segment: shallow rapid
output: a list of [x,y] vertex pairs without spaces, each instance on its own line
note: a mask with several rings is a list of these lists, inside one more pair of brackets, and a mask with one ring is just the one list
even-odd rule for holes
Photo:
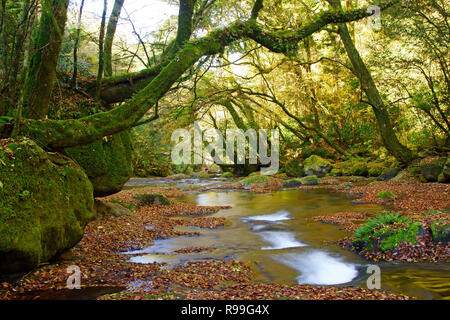
[[[182,200],[202,206],[231,206],[231,209],[224,209],[211,216],[226,218],[231,221],[231,225],[214,230],[185,227],[179,229],[186,231],[199,231],[201,236],[187,236],[155,241],[154,245],[143,250],[128,252],[134,255],[129,260],[138,263],[167,262],[167,268],[171,268],[189,261],[216,259],[237,259],[251,264],[256,273],[256,281],[271,282],[282,284],[340,285],[366,287],[368,262],[357,255],[341,248],[332,243],[348,235],[337,226],[311,221],[311,217],[349,211],[378,212],[384,208],[367,204],[352,204],[350,197],[328,191],[317,190],[289,190],[260,194],[245,191],[231,192],[220,191],[188,194]],[[450,267],[449,263],[425,264],[402,264],[380,263],[382,288],[396,293],[400,293],[424,299],[435,299],[450,298]],[[187,254],[175,254],[176,249],[191,247],[208,246],[216,250]]]

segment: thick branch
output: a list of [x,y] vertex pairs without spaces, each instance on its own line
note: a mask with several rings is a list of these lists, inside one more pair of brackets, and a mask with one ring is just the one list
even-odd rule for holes
[[[372,14],[367,12],[367,8],[363,8],[349,11],[335,10],[328,11],[323,13],[304,26],[294,30],[279,32],[266,32],[261,24],[259,24],[253,19],[246,22],[238,22],[233,26],[226,29],[233,36],[237,38],[250,38],[274,52],[281,53],[285,53],[296,50],[298,42],[331,23],[356,21]],[[102,89],[101,95],[101,99],[108,103],[122,102],[130,98],[135,93],[150,83],[168,63],[171,57],[170,55],[165,55],[165,58],[157,65],[139,72],[109,79],[105,79]],[[382,10],[387,8],[400,1],[398,0],[392,0],[380,5]],[[180,7],[180,15],[190,14],[190,12],[184,10]],[[173,42],[167,51],[172,51]],[[174,49],[173,54],[177,53]]]
[[292,39],[299,41],[317,31],[329,23],[336,21],[351,21],[359,19],[361,15],[366,15],[365,10],[361,9],[347,12],[340,11],[326,12],[312,22],[292,32],[288,36],[268,34],[253,20],[238,23],[230,27],[212,32],[206,37],[188,42],[177,55],[147,86],[122,105],[110,111],[96,114],[76,120],[28,120],[24,121],[24,134],[38,141],[45,147],[58,149],[91,143],[105,136],[115,134],[129,128],[139,121],[170,89],[177,80],[203,56],[208,55],[214,55],[220,52],[227,46],[236,41],[245,38],[250,38],[270,48],[280,48],[273,44],[285,43],[290,42],[289,49],[292,45]]

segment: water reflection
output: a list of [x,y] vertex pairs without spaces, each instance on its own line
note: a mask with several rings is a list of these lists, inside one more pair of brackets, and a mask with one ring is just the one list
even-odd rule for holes
[[[349,211],[361,211],[374,213],[383,209],[377,206],[367,204],[351,205],[351,199],[343,195],[323,190],[288,190],[267,194],[258,194],[247,192],[212,192],[188,195],[182,201],[208,206],[232,206],[231,209],[220,210],[212,216],[228,218],[232,225],[214,230],[201,230],[201,235],[197,237],[181,237],[164,240],[157,240],[154,245],[137,253],[150,256],[146,258],[133,257],[133,261],[140,262],[149,261],[167,262],[173,266],[190,261],[213,259],[237,259],[252,264],[256,272],[256,280],[284,284],[320,284],[324,285],[341,284],[365,287],[367,276],[364,271],[369,263],[355,254],[340,248],[330,243],[349,235],[336,226],[311,221],[311,217]],[[438,263],[430,265],[398,264],[381,264],[382,278],[382,288],[421,298],[441,298],[450,297],[449,263]],[[175,250],[192,246],[204,246],[217,248],[216,250],[197,253],[175,254]],[[358,276],[360,269],[362,276]]]

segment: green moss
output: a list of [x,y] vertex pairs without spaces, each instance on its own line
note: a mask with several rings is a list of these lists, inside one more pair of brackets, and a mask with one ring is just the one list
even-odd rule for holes
[[[59,154],[46,153],[32,141],[27,139],[16,140],[4,147],[0,147],[0,174],[3,186],[0,190],[0,273],[18,272],[27,270],[34,267],[40,263],[47,261],[58,253],[73,246],[81,239],[86,224],[93,219],[93,191],[92,186],[83,170],[69,158]],[[57,164],[63,160],[67,163],[64,165]]]
[[210,174],[206,172],[202,171],[198,172],[195,172],[190,175],[189,178],[200,179],[202,179],[214,177],[214,174]]
[[286,163],[283,169],[285,173],[286,173],[288,177],[302,177],[305,175],[305,171],[303,165],[300,161],[296,160],[293,160]]
[[194,172],[193,168],[189,166],[187,166],[183,173],[186,175],[192,175]]
[[229,172],[226,172],[222,174],[221,177],[226,178],[232,178],[234,177],[233,173]]
[[260,175],[253,175],[255,176],[250,176],[240,181],[240,183],[246,186],[249,186],[257,184],[260,185],[266,185],[270,183],[271,181],[269,177]]
[[367,164],[367,166],[368,171],[367,172],[369,177],[378,177],[385,173],[386,169],[386,164],[382,163],[378,163],[374,162]]
[[379,192],[376,196],[378,198],[385,200],[391,199],[395,198],[395,194],[391,191],[383,191]]
[[331,163],[327,160],[323,158],[316,155],[312,155],[311,157],[307,158],[304,162],[304,167],[306,168],[310,168],[314,170],[316,170],[320,169],[320,167],[324,165],[328,165],[331,166]]
[[320,181],[318,177],[314,175],[310,176],[307,176],[303,178],[299,179],[302,183],[313,182],[318,182]]
[[409,225],[404,229],[398,229],[396,230],[388,229],[380,233],[379,236],[384,237],[381,241],[380,249],[384,252],[396,248],[400,243],[404,242],[416,244],[416,239],[422,226],[418,221],[417,223],[413,223]]
[[438,221],[435,221],[431,223],[430,228],[433,239],[435,243],[444,242],[442,243],[447,244],[449,241],[450,225],[445,225]]
[[[355,236],[354,245],[359,247],[364,251],[374,250],[379,245],[379,249],[384,252],[396,248],[401,242],[416,243],[416,239],[420,232],[422,225],[418,222],[412,223],[411,219],[395,214],[388,213],[380,215],[376,218],[370,220],[356,230],[354,234]],[[394,228],[395,224],[406,224],[406,227]]]
[[132,147],[130,135],[128,131],[112,136],[108,136],[103,139],[87,145],[66,149],[67,154],[76,160],[83,168],[94,186],[94,192],[97,197],[107,196],[119,192],[133,174],[132,159]]
[[333,168],[330,173],[331,175],[336,177],[338,176],[342,176],[343,174],[342,169],[338,168]]

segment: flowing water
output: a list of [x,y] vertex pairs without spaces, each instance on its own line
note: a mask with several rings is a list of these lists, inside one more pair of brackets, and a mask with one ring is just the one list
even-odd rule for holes
[[[221,191],[191,194],[184,197],[183,201],[203,206],[232,206],[232,208],[221,210],[212,216],[226,218],[231,221],[231,225],[214,230],[194,228],[202,234],[198,236],[187,236],[155,241],[154,245],[139,251],[129,252],[135,255],[130,260],[137,263],[166,262],[168,269],[189,261],[215,259],[237,259],[251,264],[256,272],[256,281],[271,282],[286,284],[341,285],[366,287],[368,262],[360,257],[331,243],[348,235],[337,226],[311,221],[311,217],[347,211],[362,211],[375,213],[383,209],[377,206],[366,204],[351,205],[351,199],[344,195],[316,189],[317,190],[287,190],[266,194],[257,194],[249,192],[225,192]],[[449,263],[427,264],[403,264],[381,263],[381,283],[383,289],[424,299],[435,299],[450,298],[450,267]],[[181,254],[173,253],[178,249],[192,246],[211,246],[217,250],[197,253]],[[180,230],[188,231],[193,229],[184,227]]]

